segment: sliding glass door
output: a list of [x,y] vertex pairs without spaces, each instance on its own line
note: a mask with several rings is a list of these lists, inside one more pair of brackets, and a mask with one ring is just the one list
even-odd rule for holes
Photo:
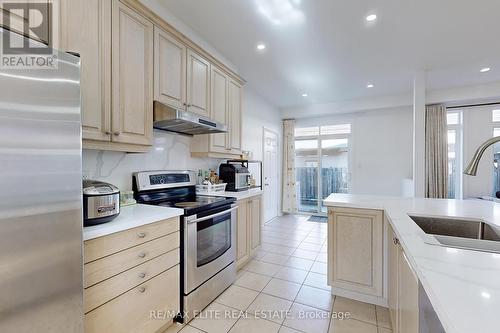
[[348,193],[350,177],[349,168],[349,156],[350,124],[339,125],[301,128],[297,128],[295,134],[295,157],[297,193],[298,201],[297,205],[300,212],[313,213],[326,213],[326,207],[323,206],[322,201],[332,193]]
[[320,161],[321,179],[319,183],[319,190],[322,195],[320,203],[320,212],[324,213],[328,212],[326,208],[321,202],[332,193],[349,193],[349,139],[347,138],[333,139],[327,139],[321,140]]
[[298,210],[302,212],[317,212],[319,203],[318,198],[318,189],[319,159],[318,155],[319,151],[318,141],[317,137],[316,139],[301,139],[295,141],[296,159],[295,157],[296,173],[296,188],[298,200]]

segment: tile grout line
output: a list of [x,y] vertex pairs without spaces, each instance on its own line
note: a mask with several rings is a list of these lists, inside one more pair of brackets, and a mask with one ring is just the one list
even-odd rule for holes
[[[326,240],[321,244],[313,244],[321,246],[319,251],[304,250],[304,251],[317,252],[316,256],[314,260],[304,258],[294,257],[314,262],[308,270],[306,270],[290,266],[281,265],[276,263],[272,263],[263,261],[253,258],[256,261],[268,264],[272,264],[280,267],[277,272],[270,276],[266,274],[258,273],[246,270],[243,268],[241,269],[247,272],[271,278],[269,280],[260,292],[256,290],[242,286],[235,285],[239,287],[250,291],[257,292],[257,294],[246,308],[242,310],[214,301],[214,302],[251,315],[255,318],[262,319],[276,324],[278,323],[263,318],[257,317],[248,311],[249,308],[261,294],[267,295],[291,302],[291,306],[286,312],[290,311],[294,304],[298,304],[310,307],[310,308],[324,312],[329,312],[322,309],[298,302],[297,299],[301,289],[305,286],[323,291],[327,291],[327,290],[303,284],[311,272],[318,274],[325,275],[320,273],[311,271],[313,265],[317,262],[316,259],[321,253],[321,249],[326,242]],[[278,296],[268,294],[262,291],[271,283],[272,279],[275,279],[296,284],[300,286],[293,300],[286,299]],[[279,271],[284,268],[289,268],[307,272],[306,277],[301,283],[290,281],[276,277]],[[296,251],[313,230],[310,230],[297,247],[293,247],[292,254]],[[242,319],[241,314],[234,324],[229,328],[228,332]],[[333,299],[330,314],[332,313],[334,304],[336,297],[332,294]],[[284,319],[280,326],[279,330],[283,327],[292,328],[284,325],[286,319]],[[288,261],[292,255],[285,255],[281,253],[274,253],[279,255],[286,256]],[[279,244],[266,243],[271,245],[287,247]],[[270,253],[274,252],[263,250],[263,251]],[[328,328],[329,328],[331,320],[330,318]],[[312,243],[304,242],[310,244]]]

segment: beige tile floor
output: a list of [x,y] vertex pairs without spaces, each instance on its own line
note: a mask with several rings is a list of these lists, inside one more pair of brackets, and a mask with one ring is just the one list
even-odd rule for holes
[[[179,331],[183,333],[233,333],[237,332],[250,333],[298,333],[392,333],[388,311],[384,308],[339,297],[332,296],[326,281],[327,224],[308,222],[306,216],[284,216],[274,220],[264,226],[262,234],[262,245],[255,258],[239,271],[237,281],[205,309],[201,316],[196,318]],[[350,312],[350,319],[331,319],[334,312]]]

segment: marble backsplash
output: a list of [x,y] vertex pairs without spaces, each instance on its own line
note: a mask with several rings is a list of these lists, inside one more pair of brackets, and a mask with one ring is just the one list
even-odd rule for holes
[[132,190],[132,173],[137,171],[156,170],[193,170],[213,168],[217,168],[221,160],[206,158],[193,158],[190,154],[190,149],[191,137],[155,130],[154,135],[154,144],[150,151],[146,153],[128,153],[107,151],[87,150],[83,150],[83,177],[103,181],[111,183],[119,187],[121,191]]

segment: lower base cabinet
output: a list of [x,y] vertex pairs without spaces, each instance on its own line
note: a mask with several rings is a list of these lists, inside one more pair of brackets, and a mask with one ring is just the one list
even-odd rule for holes
[[262,215],[261,206],[261,195],[237,201],[238,208],[237,211],[237,228],[236,232],[237,250],[237,258],[236,265],[238,270],[248,262],[255,252],[260,247],[261,241],[261,220],[262,222],[261,213]]
[[84,289],[85,333],[161,333],[172,324],[174,316],[180,311],[180,277],[179,218],[176,217],[85,241],[84,246]]
[[328,260],[329,264],[328,273],[328,281],[334,294],[376,304],[382,304],[384,300],[384,231],[383,210],[353,209],[338,207],[329,208],[328,216],[329,220],[328,231]]
[[391,320],[394,333],[419,333],[419,281],[409,262],[407,257],[396,236],[389,226],[389,231],[392,235],[392,243],[389,249],[389,275],[390,279],[389,290],[389,303]]
[[179,275],[180,277],[179,265],[177,265],[146,282],[132,289],[120,296],[92,311],[85,316],[85,332],[94,333],[153,332],[157,332],[171,324],[173,314],[169,312],[173,309],[179,309],[179,289],[174,286],[179,286]]
[[384,305],[388,303],[393,333],[419,333],[419,280],[410,263],[405,252],[391,226],[389,219],[383,211],[366,209],[355,209],[339,207],[330,207],[328,213],[328,283],[332,288],[332,293],[341,296],[379,305]]

